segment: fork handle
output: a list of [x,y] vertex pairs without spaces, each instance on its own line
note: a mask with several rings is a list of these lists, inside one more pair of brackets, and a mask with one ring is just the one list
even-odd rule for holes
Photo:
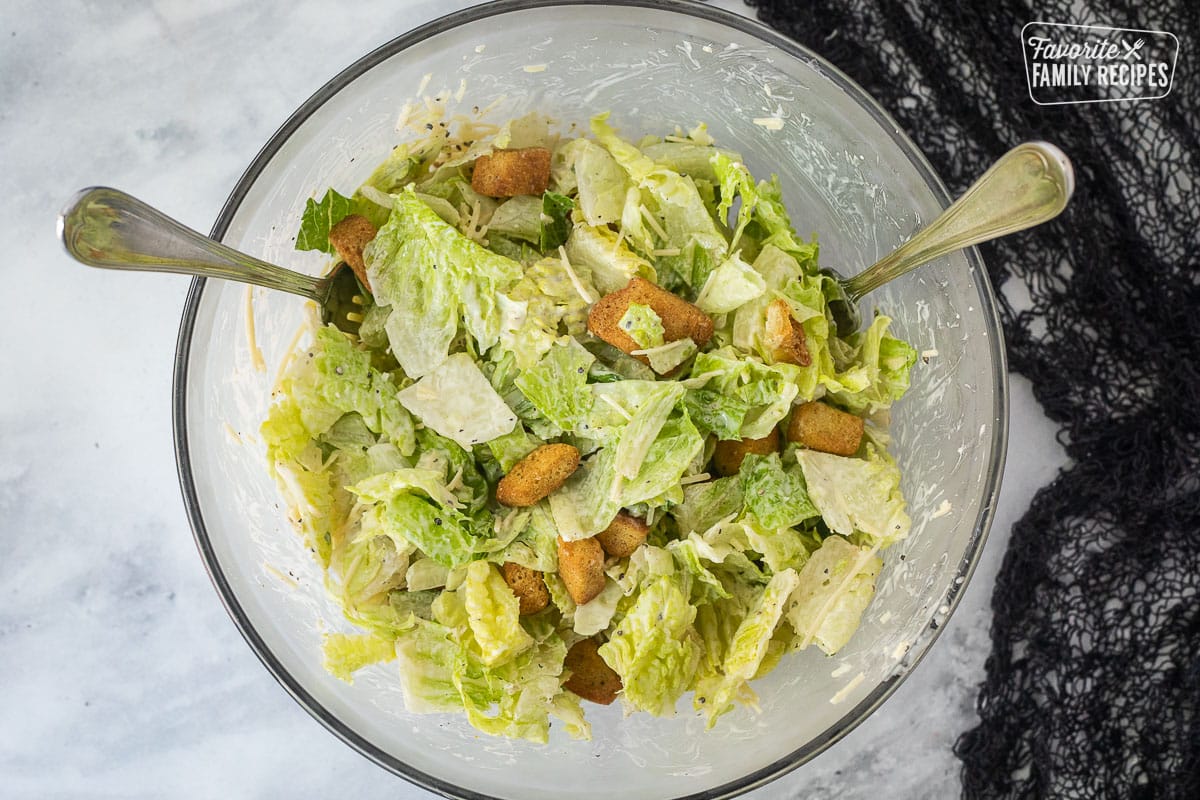
[[1054,218],[1065,208],[1074,190],[1074,173],[1070,160],[1059,148],[1046,142],[1035,141],[1021,144],[1006,153],[958,199],[935,220],[890,254],[845,282],[845,291],[854,302],[869,292],[925,263],[948,253],[1032,227]]
[[147,204],[121,191],[106,187],[92,187],[80,191],[70,201],[58,218],[58,234],[68,253],[83,264],[110,269],[178,273],[250,283],[299,295],[324,303],[328,294],[327,282],[262,261],[226,246],[187,227]]

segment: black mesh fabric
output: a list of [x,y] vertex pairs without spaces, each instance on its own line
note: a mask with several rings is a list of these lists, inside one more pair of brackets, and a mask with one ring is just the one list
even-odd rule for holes
[[[966,6],[899,0],[750,1],[760,19],[825,56],[873,94],[911,135],[956,195],[1005,150],[1023,140],[1042,138],[1059,144],[1075,162],[1078,183],[1073,203],[1058,221],[981,248],[994,284],[999,287],[1011,369],[1030,378],[1036,397],[1056,424],[1072,464],[1040,491],[1014,530],[993,595],[992,649],[977,704],[980,723],[957,742],[965,797],[1200,798],[1200,231],[1200,90],[1192,64],[1200,38],[1200,4],[1196,0],[980,2]],[[1021,27],[1035,19],[1173,31],[1182,43],[1172,92],[1163,100],[1090,105],[1037,106],[1029,98],[1020,39]]]

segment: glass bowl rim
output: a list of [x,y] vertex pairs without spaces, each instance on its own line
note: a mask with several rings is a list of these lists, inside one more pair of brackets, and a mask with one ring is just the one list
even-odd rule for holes
[[[820,55],[753,19],[689,0],[498,0],[449,13],[390,40],[346,67],[300,105],[260,149],[229,195],[208,235],[220,241],[252,185],[290,136],[331,97],[378,64],[435,35],[494,16],[537,8],[578,6],[630,6],[685,15],[731,27],[810,65],[857,102],[898,146],[943,207],[951,202],[947,189],[919,149],[882,106],[860,86]],[[977,565],[994,516],[1007,451],[1008,409],[1007,362],[995,294],[977,247],[963,251],[980,287],[981,309],[991,348],[996,416],[993,422],[987,473],[983,480],[984,497],[965,551],[941,605],[949,609],[938,626],[926,626],[922,638],[913,644],[908,666],[877,684],[870,693],[826,730],[791,753],[740,778],[675,800],[717,800],[734,797],[762,786],[803,765],[848,734],[886,701],[924,658],[954,612]],[[491,795],[481,794],[415,768],[379,748],[328,711],[287,671],[252,625],[219,565],[203,517],[190,459],[187,405],[188,370],[194,328],[207,279],[193,278],[187,294],[177,340],[172,389],[172,421],[178,476],[189,523],[204,565],[223,605],[251,649],[283,689],[325,728],[372,762],[424,789],[459,800],[493,800]]]

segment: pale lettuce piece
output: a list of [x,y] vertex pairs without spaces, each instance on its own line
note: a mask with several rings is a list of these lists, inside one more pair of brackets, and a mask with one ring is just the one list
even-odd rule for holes
[[606,227],[595,227],[583,224],[575,224],[569,236],[565,248],[569,261],[578,268],[582,264],[590,269],[595,286],[601,294],[612,293],[624,287],[633,277],[642,277],[652,281],[656,280],[655,270],[649,262],[630,250],[617,234]]
[[739,474],[746,506],[766,528],[782,528],[793,527],[820,514],[810,500],[804,478],[799,469],[792,467],[785,469],[777,452],[766,456],[751,453],[744,458]]
[[541,112],[535,111],[513,119],[506,121],[492,139],[491,143],[492,149],[520,149],[534,147],[543,147],[552,150],[557,138],[551,131],[553,121],[549,116]]
[[488,223],[488,231],[503,234],[511,238],[517,238],[538,245],[540,238],[542,209],[543,201],[541,196],[531,195],[518,195],[504,201],[497,207]]
[[565,689],[557,694],[551,702],[549,710],[550,714],[564,723],[564,729],[571,738],[577,740],[588,740],[592,739],[590,723],[586,719],[581,704],[581,699],[573,693]]
[[622,480],[616,469],[616,448],[604,447],[584,461],[563,486],[549,497],[550,508],[560,536],[568,542],[590,537],[603,530],[610,524],[622,506]]
[[[703,264],[715,266],[726,254],[728,243],[708,211],[692,179],[656,163],[631,144],[621,139],[607,123],[607,114],[599,114],[591,120],[592,130],[598,140],[625,170],[633,182],[652,198],[657,208],[652,210],[667,235],[663,246],[682,249],[695,247],[704,251]],[[707,277],[707,269],[693,269],[679,275],[690,286],[701,286]],[[632,214],[628,209],[631,197],[626,200],[626,212],[622,217],[623,228]],[[649,239],[642,228],[643,240]]]
[[540,258],[525,269],[525,277],[497,300],[502,313],[500,344],[504,351],[513,353],[517,366],[521,369],[531,368],[557,340],[560,325],[573,337],[582,337],[586,331],[588,306],[598,297],[589,265],[573,262],[569,271],[566,262],[559,258]]
[[759,196],[754,179],[739,159],[730,157],[723,153],[717,153],[711,157],[711,166],[720,190],[720,203],[717,210],[718,217],[723,220],[727,219],[735,198],[740,198],[740,205],[731,243],[731,249],[736,247],[756,208]]
[[375,535],[364,531],[354,536],[345,536],[333,542],[329,567],[330,587],[348,611],[360,611],[386,602],[386,593],[402,585],[410,558],[415,548],[405,541],[403,535]]
[[418,558],[409,565],[406,575],[405,584],[409,592],[418,592],[441,588],[445,586],[449,575],[449,568],[431,558]]
[[[765,359],[770,357],[765,341],[765,320],[767,305],[793,280],[802,276],[801,266],[791,255],[771,245],[763,247],[752,263],[753,269],[762,277],[766,291],[758,297],[742,305],[734,312],[732,327],[732,343],[739,349],[757,354]],[[812,311],[823,313],[823,305]]]
[[494,666],[508,661],[534,644],[533,638],[520,625],[519,601],[495,566],[485,561],[475,561],[468,566],[464,582],[459,591],[462,595],[470,629],[479,648],[482,663],[487,666]]
[[650,397],[661,390],[662,384],[655,380],[630,380],[588,384],[594,400],[586,419],[577,432],[603,446],[615,443],[638,409],[646,403]]
[[373,476],[350,487],[349,491],[358,496],[361,501],[368,503],[385,502],[403,491],[418,490],[440,505],[452,508],[459,506],[459,501],[445,486],[442,473],[435,470],[416,468],[404,468]]
[[766,281],[752,266],[744,261],[735,252],[710,273],[695,301],[695,305],[708,314],[723,314],[732,312],[747,303],[763,295],[767,287]]
[[460,648],[452,638],[450,630],[440,624],[421,620],[413,629],[397,637],[395,650],[399,665],[399,676],[407,709],[413,713],[451,713],[463,710],[463,701],[453,679],[453,664],[460,656]]
[[573,338],[567,338],[564,343],[553,345],[535,366],[522,372],[515,382],[520,391],[547,420],[565,431],[574,431],[586,417],[594,401],[587,384],[588,371],[596,358]]
[[681,479],[691,463],[703,449],[704,441],[684,411],[675,410],[668,418],[647,451],[636,476],[624,485],[618,507],[626,507],[655,500],[670,490],[677,491],[682,501]]
[[703,180],[715,183],[720,180],[712,162],[714,156],[719,154],[733,161],[740,161],[741,157],[736,152],[694,142],[664,141],[642,148],[643,154],[657,163],[673,171],[697,180]]
[[686,573],[691,577],[690,594],[691,602],[698,606],[721,599],[728,599],[730,595],[719,578],[703,563],[696,541],[690,538],[669,541],[666,548],[675,559],[681,572]]
[[393,660],[396,656],[394,641],[390,638],[374,634],[354,634],[326,633],[323,637],[324,668],[332,675],[348,683],[353,683],[353,673],[367,665]]
[[676,520],[681,535],[686,537],[691,532],[703,534],[720,521],[735,516],[742,510],[744,501],[740,478],[736,476],[730,476],[703,483],[690,484],[683,489],[684,501],[670,512]]
[[667,374],[698,352],[698,348],[692,338],[684,338],[653,347],[632,351],[632,355],[644,355],[650,363],[651,368],[658,374]]
[[661,319],[657,313],[647,305],[635,303],[630,303],[626,311],[618,322],[618,326],[623,331],[642,348],[654,348],[663,344],[665,332]]
[[801,581],[794,570],[788,569],[775,574],[760,595],[757,602],[741,622],[732,637],[721,667],[721,677],[702,681],[696,688],[696,708],[703,708],[707,715],[707,728],[711,729],[719,716],[732,709],[736,697],[754,695],[747,684],[758,672],[790,598]]
[[634,551],[622,569],[620,561],[610,575],[621,587],[625,595],[629,596],[640,586],[655,578],[675,574],[676,570],[675,561],[671,553],[666,549],[649,544],[645,544]]
[[550,573],[557,571],[557,542],[558,532],[548,502],[544,501],[529,509],[523,529],[509,545],[493,559],[499,563],[514,562],[543,573]]
[[760,181],[755,189],[751,218],[745,229],[745,233],[764,246],[773,246],[795,258],[806,274],[816,273],[817,265],[818,247],[815,241],[805,242],[797,236],[782,201],[782,192],[776,175],[769,180]]
[[610,578],[604,588],[598,595],[587,603],[575,606],[573,620],[573,631],[580,636],[590,637],[608,628],[616,611],[618,602],[624,595],[621,585]]
[[691,683],[697,667],[700,651],[691,629],[697,612],[677,580],[669,576],[654,578],[640,590],[631,608],[617,624],[608,642],[599,648],[600,657],[622,678],[622,702],[630,709],[645,711],[655,716],[672,716],[679,697]]
[[[464,223],[458,210],[447,200],[441,197],[415,192],[416,197],[431,208],[439,217],[449,225],[457,229]],[[392,207],[391,197],[389,196],[388,209]]]
[[472,659],[458,659],[454,673],[454,682],[459,691],[470,722],[477,729],[490,735],[524,739],[544,745],[549,739],[550,715],[561,708],[554,703],[563,692],[561,688],[563,664],[566,648],[560,637],[552,636],[545,641],[525,651],[507,663],[492,669],[477,666]]
[[815,642],[826,654],[833,655],[847,643],[857,628],[863,613],[873,597],[876,578],[883,563],[872,548],[856,546],[836,534],[825,539],[819,549],[813,553],[799,574],[799,582],[789,601],[787,618],[798,638],[797,650]]
[[593,226],[605,226],[620,220],[628,187],[626,173],[605,148],[587,139],[581,139],[575,154],[574,167],[580,209],[587,224]]
[[269,463],[284,498],[288,501],[306,545],[312,548],[323,566],[328,567],[330,563],[334,522],[339,516],[338,494],[343,494],[333,482],[331,472],[323,469],[312,470],[295,460],[276,460]]
[[496,297],[523,276],[520,265],[479,245],[442,220],[433,209],[421,201],[410,189],[395,195],[394,208],[388,221],[364,250],[364,259],[377,304],[392,307],[385,327],[392,351],[407,375],[416,379],[433,371],[445,360],[461,321],[482,353],[498,342],[502,320]]
[[723,532],[726,541],[745,541],[749,549],[761,555],[762,560],[771,571],[776,573],[788,568],[799,569],[806,563],[809,553],[805,540],[794,528],[783,526],[770,526],[763,523],[752,513],[731,522]]
[[572,626],[574,616],[577,606],[568,591],[565,584],[557,572],[551,572],[543,575],[543,579],[550,595],[551,601],[562,616],[563,624],[567,626]]
[[865,535],[872,544],[878,547],[887,547],[905,538],[911,530],[911,521],[906,511],[906,503],[900,489],[900,471],[894,462],[872,445],[868,445],[866,459],[844,457],[811,450],[798,450],[796,455],[807,483],[810,498],[831,530],[846,537],[858,532]]
[[412,713],[466,712],[470,723],[482,732],[492,735],[526,739],[543,745],[548,739],[550,713],[570,713],[570,700],[560,702],[562,665],[566,649],[560,637],[552,636],[540,644],[529,648],[502,665],[491,667],[482,664],[476,655],[455,640],[453,630],[441,624],[421,620],[412,631],[403,632],[396,640],[396,653],[400,663],[400,677],[407,707]]
[[398,401],[396,387],[386,375],[370,366],[370,353],[359,349],[341,332],[330,325],[316,329],[308,358],[297,359],[280,384],[281,401],[272,407],[260,430],[267,445],[269,463],[294,460],[303,452],[313,438],[325,434],[348,413],[356,413],[371,432],[384,435],[405,455],[412,454],[415,445],[413,420]]
[[[663,382],[648,396],[641,403],[621,433],[616,449],[615,469],[622,478],[632,479],[637,477],[645,465],[648,453],[658,437],[677,403],[683,396],[685,389],[676,382]],[[631,505],[642,500],[627,500],[625,504]],[[670,457],[678,458],[678,454],[670,453]]]
[[691,376],[710,376],[704,387],[743,402],[749,406],[740,431],[742,438],[761,438],[769,434],[776,424],[786,417],[798,392],[797,382],[800,368],[790,364],[765,364],[742,355],[727,346],[716,351],[699,353],[692,365]]
[[517,424],[517,417],[493,388],[469,354],[457,353],[447,358],[431,372],[398,394],[399,402],[434,431],[466,448],[511,432]]
[[489,440],[487,444],[491,453],[503,471],[507,472],[518,462],[544,442],[540,439],[526,431],[522,425],[518,425],[509,433]]
[[587,146],[595,144],[585,139],[581,137],[560,140],[551,153],[551,169],[549,190],[564,195],[577,194],[578,188],[575,165],[579,155]]

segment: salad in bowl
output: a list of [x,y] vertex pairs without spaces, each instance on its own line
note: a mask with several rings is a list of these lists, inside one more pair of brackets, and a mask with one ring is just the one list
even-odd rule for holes
[[775,177],[752,176],[737,152],[715,143],[703,125],[630,141],[600,112],[585,133],[534,113],[497,126],[431,112],[414,121],[424,136],[396,147],[363,184],[308,201],[296,247],[326,252],[355,271],[358,308],[341,327],[313,323],[282,371],[262,433],[270,469],[291,509],[290,518],[323,568],[327,589],[360,632],[324,635],[325,667],[347,681],[364,665],[393,661],[410,712],[461,713],[483,733],[546,742],[552,717],[577,739],[591,736],[582,702],[623,705],[627,713],[673,715],[685,694],[710,727],[737,705],[755,705],[754,681],[805,647],[834,654],[849,641],[871,599],[886,551],[911,530],[899,470],[888,450],[888,410],[907,390],[917,351],[889,333],[890,317],[879,314],[853,335],[838,336],[827,306],[835,286],[818,268],[817,240],[798,235]]

